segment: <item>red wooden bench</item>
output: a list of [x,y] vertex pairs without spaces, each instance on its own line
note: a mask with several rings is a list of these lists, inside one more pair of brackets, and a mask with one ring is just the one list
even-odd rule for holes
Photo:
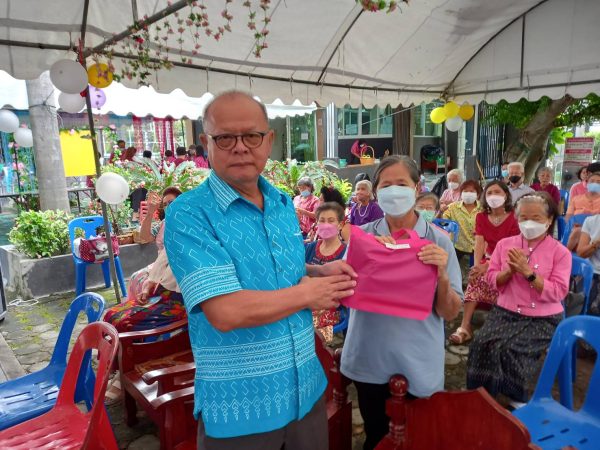
[[[316,353],[328,377],[329,383],[326,392],[329,435],[329,450],[351,450],[352,442],[352,405],[348,398],[347,389],[349,382],[339,371],[340,351],[334,352],[325,345],[320,335],[316,334],[315,339]],[[161,433],[161,449],[188,450],[196,449],[197,424],[193,417],[193,403],[194,387],[187,387],[171,392],[166,392],[151,401],[152,406],[163,420],[165,432],[163,440]],[[171,384],[165,380],[180,377],[187,379],[194,374],[194,365],[191,363],[158,370],[147,374],[143,378],[149,382],[159,378],[166,386]]]
[[408,382],[403,375],[395,375],[390,379],[391,398],[387,401],[386,410],[390,419],[390,432],[377,446],[375,450],[407,450],[411,449],[446,450],[531,450],[540,448],[530,442],[530,436],[525,426],[500,405],[482,388],[469,391],[439,392],[429,398],[407,400]]

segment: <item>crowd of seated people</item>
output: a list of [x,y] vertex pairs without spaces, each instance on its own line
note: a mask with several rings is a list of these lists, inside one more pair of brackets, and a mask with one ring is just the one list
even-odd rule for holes
[[[444,321],[453,320],[462,308],[462,323],[448,338],[452,346],[470,342],[466,388],[484,387],[492,396],[504,396],[515,408],[528,400],[529,389],[556,327],[563,316],[563,301],[568,294],[571,268],[570,250],[591,261],[595,273],[589,312],[600,315],[600,163],[591,164],[581,175],[582,182],[574,187],[565,219],[577,214],[590,214],[581,227],[574,229],[568,248],[555,239],[554,225],[559,214],[560,192],[552,182],[552,172],[544,167],[537,172],[537,181],[530,186],[525,183],[525,168],[517,161],[503,166],[502,178],[482,184],[479,180],[465,180],[459,170],[448,172],[448,188],[440,198],[426,189],[425,182],[411,158],[392,156],[382,160],[372,182],[366,174],[360,174],[348,201],[332,186],[323,186],[317,194],[313,181],[307,177],[299,179],[293,203],[305,245],[305,262],[310,265],[320,265],[346,257],[352,226],[358,226],[384,244],[392,244],[391,234],[400,230],[413,230],[433,244],[420,262],[435,266],[438,276],[431,315],[422,321],[351,310],[341,364],[341,372],[355,383],[367,438],[364,449],[372,449],[388,430],[385,402],[390,395],[388,381],[393,374],[402,373],[409,379],[409,394],[416,397],[428,396],[444,387]],[[169,271],[167,259],[161,262],[162,222],[153,223],[152,215],[157,208],[165,209],[179,193],[168,189],[161,197],[149,196],[150,208],[140,230],[145,242],[155,241],[159,248],[159,257],[155,263],[132,276],[127,303],[110,309],[105,318],[123,331],[157,325],[173,299],[181,306],[181,314],[168,311],[169,320],[180,319],[185,313],[177,285]],[[330,343],[340,314],[334,310],[313,311],[314,329]],[[479,304],[490,310],[482,327],[475,334],[471,321]],[[457,222],[458,236],[453,236],[431,223],[437,218]],[[157,287],[163,308],[145,305]],[[178,149],[178,157],[184,159],[183,149]]]

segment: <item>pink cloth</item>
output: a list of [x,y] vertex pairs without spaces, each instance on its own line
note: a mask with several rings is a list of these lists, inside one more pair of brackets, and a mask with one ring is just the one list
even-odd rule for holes
[[[320,204],[319,198],[311,194],[310,196],[305,198],[301,196],[296,196],[293,202],[295,207],[311,212],[315,212]],[[311,229],[316,220],[305,215],[300,216],[300,227],[303,233],[308,233]]]
[[440,198],[440,203],[443,203],[448,204],[460,200],[461,196],[460,191],[459,189],[455,190],[454,191],[448,188],[443,192],[441,197]]
[[571,186],[569,197],[571,199],[577,196],[582,195],[588,192],[587,189],[587,182],[580,181],[582,182],[578,182]]
[[437,269],[434,265],[422,263],[417,256],[421,249],[432,242],[422,238],[413,230],[401,230],[392,235],[397,245],[390,248],[379,243],[372,234],[367,233],[357,226],[352,226],[350,244],[348,248],[347,262],[358,274],[357,285],[352,296],[342,299],[342,303],[350,308],[375,313],[417,320],[425,320],[431,313],[433,305],[431,300],[434,296],[437,285]]
[[203,156],[196,156],[192,158],[190,158],[190,161],[193,161],[195,164],[197,168],[209,168],[208,163]]
[[525,254],[529,254],[527,242],[521,235],[507,237],[499,242],[491,258],[487,278],[491,286],[495,286],[499,293],[497,305],[512,312],[518,312],[525,316],[542,317],[557,314],[563,311],[562,303],[568,292],[572,261],[571,255],[567,248],[550,236],[541,241],[531,254],[529,262],[530,267],[544,279],[544,286],[541,294],[521,275],[517,273],[503,286],[498,286],[496,282],[498,274],[508,268],[508,250],[514,248],[524,249]]

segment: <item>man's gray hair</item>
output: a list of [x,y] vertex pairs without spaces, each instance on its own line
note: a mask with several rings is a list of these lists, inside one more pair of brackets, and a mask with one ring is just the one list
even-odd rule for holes
[[509,171],[511,167],[518,167],[522,173],[523,171],[524,173],[525,169],[523,163],[516,161],[514,162],[509,163],[507,168]]
[[266,107],[262,102],[253,97],[250,93],[238,90],[231,90],[220,93],[207,103],[203,111],[202,120],[203,129],[206,130],[209,119],[211,116],[210,110],[214,103],[222,98],[227,98],[244,97],[249,99],[253,101],[258,105],[267,124],[269,120]]

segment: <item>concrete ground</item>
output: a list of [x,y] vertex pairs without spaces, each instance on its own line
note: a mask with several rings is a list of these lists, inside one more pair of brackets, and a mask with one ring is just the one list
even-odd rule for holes
[[[0,322],[0,381],[36,371],[44,367],[50,359],[61,323],[72,299],[72,295],[50,297],[37,301],[10,306],[4,322]],[[150,450],[159,449],[157,430],[143,412],[138,413],[140,420],[135,427],[129,428],[124,423],[122,405],[118,403],[107,408],[120,448],[130,450]],[[451,390],[465,389],[466,363],[469,347],[465,346],[446,346],[446,389]],[[590,358],[578,361],[578,377],[575,387],[575,396],[576,406],[580,406],[585,393],[593,362]],[[352,385],[348,391],[353,402],[353,448],[357,450],[362,448],[364,437],[363,422],[359,412],[354,388]],[[108,306],[115,304],[114,292],[110,289],[98,291],[106,300]],[[453,332],[460,322],[460,318],[446,325],[446,336]],[[80,316],[74,335],[75,337],[85,325],[85,319]],[[475,328],[479,327],[484,319],[484,314],[477,312],[475,319]],[[338,337],[335,343],[341,346],[341,338]]]

